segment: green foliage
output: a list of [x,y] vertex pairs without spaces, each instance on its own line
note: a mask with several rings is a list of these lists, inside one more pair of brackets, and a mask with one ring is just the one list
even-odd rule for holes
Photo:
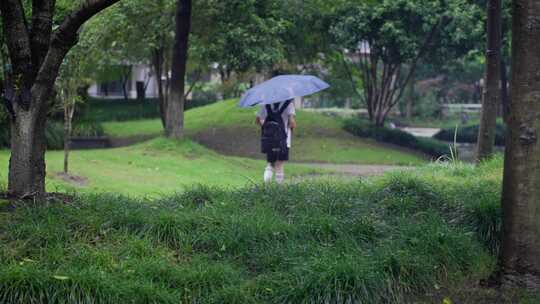
[[[160,117],[159,111],[158,100],[149,98],[142,100],[131,100],[103,99],[91,98],[83,107],[79,116],[82,121],[108,122],[119,121],[131,121],[148,119]],[[215,103],[217,99],[201,98],[186,101],[185,107],[185,111],[195,108]]]
[[221,70],[226,73],[233,71],[242,72],[251,69],[259,70],[270,67],[274,64],[284,59],[284,44],[280,36],[290,25],[289,21],[283,18],[278,1],[231,0],[223,1],[216,1],[207,0],[194,2],[194,11],[199,13],[193,15],[193,40],[192,51],[202,61],[208,64],[216,62]]
[[344,129],[357,136],[362,137],[371,138],[381,142],[388,143],[420,151],[435,158],[438,158],[449,154],[450,152],[448,145],[439,141],[427,138],[418,138],[411,134],[397,129],[391,129],[384,127],[377,127],[369,123],[356,119],[349,119],[344,122]]
[[80,114],[80,119],[86,121],[96,121],[100,122],[136,120],[152,118],[159,118],[159,110],[158,101],[154,99],[134,100],[101,99],[91,98],[84,106]]
[[[426,55],[440,55],[442,51],[447,55],[445,59],[462,56],[472,48],[478,37],[483,31],[483,25],[478,21],[479,7],[462,0],[448,1],[408,0],[388,1],[353,4],[345,9],[332,30],[339,44],[352,50],[356,50],[360,42],[368,42],[371,54],[378,54],[383,62],[397,64],[410,62],[417,57],[434,27],[436,28],[433,39],[435,43],[430,45]],[[448,55],[456,52],[460,53],[453,56]]]
[[94,121],[80,121],[75,124],[72,131],[72,136],[77,137],[100,137],[105,135],[104,129],[102,125],[98,122]]
[[54,202],[42,207],[21,206],[0,221],[9,228],[0,240],[0,297],[3,303],[44,302],[86,302],[91,300],[102,303],[145,303],[151,300],[163,303],[193,302],[200,303],[297,303],[343,302],[404,303],[409,294],[422,294],[443,282],[457,283],[465,276],[477,275],[491,270],[497,254],[489,255],[493,240],[485,237],[485,230],[499,236],[501,227],[491,226],[501,215],[491,211],[499,209],[501,159],[476,167],[466,165],[433,165],[412,174],[396,174],[365,182],[343,183],[308,183],[286,186],[257,186],[236,190],[228,190],[198,186],[181,194],[165,197],[156,201],[131,199],[113,195],[95,195],[75,197],[69,204]]
[[47,148],[52,150],[56,150],[63,149],[64,145],[64,127],[63,123],[59,122],[48,122],[46,127],[45,134],[47,144]]
[[[47,143],[47,149],[52,150],[59,150],[64,148],[64,127],[63,123],[55,121],[49,121],[45,130],[45,134]],[[88,121],[74,124],[72,136],[81,136],[85,137],[92,136],[104,136],[104,130],[102,125],[97,122],[92,122]],[[8,148],[10,145],[10,141],[9,126],[4,128],[0,128],[0,148]]]
[[[471,125],[470,126],[458,127],[456,141],[462,143],[476,143],[477,141],[479,129],[479,124]],[[505,137],[506,129],[505,125],[501,122],[497,122],[495,134],[495,144],[502,146],[505,144]],[[450,141],[454,140],[455,127],[451,128],[447,128],[443,129],[433,136],[439,140]]]

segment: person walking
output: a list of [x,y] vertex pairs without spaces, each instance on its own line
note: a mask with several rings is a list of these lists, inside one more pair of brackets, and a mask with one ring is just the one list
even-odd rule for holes
[[289,155],[291,144],[292,133],[296,126],[294,101],[291,99],[286,101],[272,104],[261,105],[261,107],[257,114],[256,120],[256,124],[261,126],[262,131],[261,138],[262,152],[266,154],[267,163],[263,177],[265,183],[270,183],[275,175],[275,181],[279,184],[283,184],[285,177],[284,166],[285,162],[289,160]]

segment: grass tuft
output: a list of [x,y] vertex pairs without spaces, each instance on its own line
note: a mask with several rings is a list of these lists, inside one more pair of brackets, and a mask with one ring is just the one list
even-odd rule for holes
[[112,195],[81,195],[68,204],[56,203],[41,207],[19,207],[0,218],[1,225],[12,228],[0,234],[0,303],[326,303],[404,303],[412,295],[421,295],[446,282],[458,283],[471,275],[480,276],[493,270],[500,241],[500,178],[501,159],[495,159],[475,167],[463,164],[436,164],[405,174],[391,174],[379,178],[354,182],[312,182],[285,186],[261,185],[229,190],[198,185],[181,194],[170,195],[157,200],[130,198]]

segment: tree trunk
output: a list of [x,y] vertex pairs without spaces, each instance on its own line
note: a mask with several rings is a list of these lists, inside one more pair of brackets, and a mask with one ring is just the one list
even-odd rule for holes
[[502,284],[511,287],[523,287],[540,290],[540,143],[538,139],[538,133],[540,129],[540,79],[538,71],[540,71],[540,31],[540,2],[536,0],[514,0],[513,4],[512,51],[512,63],[510,112],[505,157],[502,199],[503,219],[503,228],[502,251],[500,257],[500,279]]
[[413,73],[411,77],[411,80],[409,84],[409,89],[406,106],[405,115],[407,120],[411,120],[413,116],[414,103],[415,95],[415,74]]
[[64,117],[65,121],[64,124],[64,173],[68,175],[69,169],[69,161],[70,145],[72,130],[72,124],[75,107],[75,105],[66,105],[64,111]]
[[122,87],[124,100],[127,101],[129,100],[128,84],[130,80],[131,66],[126,66],[128,67],[122,67],[123,71],[122,76]]
[[156,74],[158,91],[159,107],[160,116],[163,128],[165,129],[166,125],[166,100],[164,92],[163,75],[164,65],[163,67],[164,55],[164,48],[163,46],[153,51],[153,60],[154,69]]
[[11,125],[11,156],[9,166],[9,173],[8,192],[12,195],[21,198],[27,198],[32,197],[41,198],[45,192],[45,158],[46,142],[45,138],[46,116],[43,114],[36,116],[31,112],[19,112],[16,119]]
[[176,27],[175,42],[173,50],[170,91],[167,103],[166,128],[166,135],[171,138],[179,139],[183,137],[184,133],[184,104],[185,100],[184,95],[185,85],[186,67],[188,52],[188,42],[191,25],[191,0],[177,0],[176,17]]
[[509,102],[508,87],[507,70],[505,60],[504,60],[501,55],[501,115],[506,123],[507,119],[507,118],[509,110]]
[[76,44],[78,32],[82,25],[93,16],[119,0],[99,0],[85,1],[74,11],[67,15],[63,21],[53,30],[52,22],[55,5],[55,0],[32,1],[31,14],[31,25],[26,19],[21,0],[1,0],[0,9],[3,33],[9,53],[11,68],[9,77],[12,81],[6,91],[11,93],[5,99],[7,108],[10,109],[11,133],[11,155],[9,167],[8,191],[11,196],[22,198],[42,198],[45,193],[45,153],[46,147],[45,130],[49,101],[52,95],[53,88],[60,66],[68,51]]
[[486,83],[483,95],[481,118],[478,136],[477,153],[476,157],[478,162],[492,156],[495,137],[497,112],[500,105],[501,90],[499,85],[501,72],[501,0],[489,0],[487,3],[487,29],[488,37],[486,55],[486,74],[485,72]]

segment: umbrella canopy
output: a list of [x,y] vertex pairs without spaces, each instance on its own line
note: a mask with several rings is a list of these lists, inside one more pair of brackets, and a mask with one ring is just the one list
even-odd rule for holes
[[239,107],[247,107],[262,104],[272,104],[298,97],[306,96],[323,90],[329,87],[327,83],[314,76],[304,75],[281,75],[264,82],[248,90],[242,97],[239,103]]

